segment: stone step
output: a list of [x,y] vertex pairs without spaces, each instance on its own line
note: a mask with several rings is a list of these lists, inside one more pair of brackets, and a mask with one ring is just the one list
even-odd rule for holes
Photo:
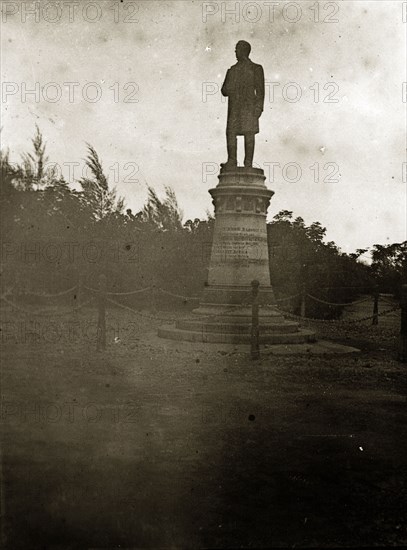
[[[251,325],[252,319],[252,315],[225,315],[218,314],[209,316],[196,315],[197,319],[201,319],[200,323],[206,323],[205,319],[209,318],[213,320],[213,322],[224,324],[246,324]],[[282,316],[275,317],[267,316],[259,316],[259,325],[281,325],[285,324],[285,318]]]
[[[250,334],[241,334],[222,332],[206,332],[180,329],[173,326],[164,326],[158,329],[158,335],[163,338],[182,341],[212,343],[250,344],[251,338]],[[293,333],[278,333],[260,334],[259,341],[260,344],[289,344],[310,343],[316,340],[314,332],[302,329]]]
[[[232,306],[229,304],[202,304],[192,312],[204,321],[211,318],[216,322],[229,323],[251,323],[252,317],[252,306]],[[259,307],[259,322],[262,324],[281,324],[285,323],[285,319],[281,312],[273,308],[265,307]]]
[[[176,328],[183,330],[189,330],[206,333],[209,332],[223,333],[222,332],[237,334],[251,334],[251,322],[231,322],[229,318],[226,322],[219,321],[191,320],[185,319],[176,322]],[[260,322],[260,334],[265,333],[292,333],[297,331],[299,324],[295,322],[286,321],[281,323],[266,323]]]

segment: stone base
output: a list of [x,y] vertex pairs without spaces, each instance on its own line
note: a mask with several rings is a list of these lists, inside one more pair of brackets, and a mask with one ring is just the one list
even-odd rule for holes
[[[161,327],[158,332],[159,337],[195,342],[243,344],[249,344],[251,340],[252,306],[248,303],[251,296],[249,288],[221,288],[206,288],[199,307],[193,311],[196,317],[177,321],[174,327],[168,326]],[[259,305],[259,344],[295,344],[316,342],[315,332],[300,329],[297,322],[287,321],[274,305]],[[268,292],[266,288],[262,301],[267,303]],[[240,304],[238,298],[244,296]],[[207,298],[213,299],[212,304]],[[225,301],[221,302],[222,297]]]
[[[205,287],[200,304],[201,307],[216,304],[227,304],[232,306],[236,305],[243,306],[241,305],[251,306],[252,296],[252,288],[249,280],[249,284],[245,285],[209,285]],[[276,306],[276,302],[273,290],[271,286],[266,284],[259,287],[258,302],[260,306]],[[196,309],[195,313],[200,313]]]
[[[183,340],[191,342],[240,344],[251,344],[251,331],[252,313],[251,306],[227,304],[213,304],[203,303],[194,312],[195,318],[182,319],[176,322],[174,326],[163,326],[157,331],[160,337],[176,340]],[[316,342],[315,332],[299,328],[299,323],[287,320],[273,307],[264,306],[259,308],[259,343],[272,345],[285,344],[298,344]]]
[[[158,329],[158,335],[163,338],[167,338],[182,341],[210,343],[250,344],[251,340],[251,327],[249,324],[237,326],[224,323],[202,323],[192,324],[195,322],[185,321],[181,321],[176,323],[175,327],[169,326],[164,326]],[[308,330],[300,330],[289,325],[272,326],[260,326],[259,344],[298,344],[315,342],[315,333]]]
[[270,281],[266,218],[267,210],[273,191],[266,189],[264,172],[260,169],[235,167],[236,169],[220,172],[218,186],[210,191],[215,209],[215,226],[208,273],[208,284],[204,289],[199,307],[194,310],[195,319],[179,320],[174,327],[161,327],[158,333],[160,337],[195,342],[245,344],[251,342],[252,302],[252,281],[257,280],[259,284],[259,343],[264,344],[295,344],[315,341],[315,334],[307,330],[300,330],[298,323],[288,322],[278,310],[273,290]]

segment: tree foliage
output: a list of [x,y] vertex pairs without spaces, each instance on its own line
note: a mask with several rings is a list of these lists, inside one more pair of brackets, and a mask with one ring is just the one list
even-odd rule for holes
[[[89,175],[79,180],[80,187],[71,185],[51,170],[44,170],[47,162],[46,144],[37,126],[31,151],[23,155],[20,163],[12,163],[7,150],[0,153],[1,184],[0,193],[3,269],[3,285],[48,292],[63,290],[81,279],[93,287],[101,271],[107,273],[110,289],[126,291],[153,285],[186,296],[198,295],[206,282],[211,249],[214,219],[208,212],[206,219],[184,220],[174,190],[167,186],[162,197],[149,185],[146,203],[135,213],[125,207],[124,201],[110,185],[97,152],[91,144],[87,144],[86,164]],[[326,229],[318,222],[307,225],[301,217],[295,217],[291,211],[282,210],[267,224],[271,280],[278,297],[297,295],[303,291],[329,302],[349,302],[361,293],[370,291],[378,282],[381,291],[397,293],[406,271],[407,242],[373,246],[372,265],[364,264],[359,257],[367,251],[361,249],[352,254],[343,254],[334,242],[326,240]],[[342,309],[308,300],[307,315],[328,318],[339,316]],[[289,302],[292,310],[299,313],[299,297]],[[140,295],[133,300],[148,300],[147,295]]]
[[407,282],[407,241],[386,245],[374,244],[372,251],[372,270],[377,283],[382,292],[394,292],[398,294],[402,281]]
[[124,206],[124,198],[117,198],[117,192],[115,188],[109,188],[108,180],[103,171],[102,164],[96,151],[90,144],[87,144],[88,154],[85,163],[91,173],[91,177],[82,178],[79,182],[83,190],[80,199],[82,203],[88,210],[95,221],[100,221],[113,215],[122,213]]
[[148,198],[146,203],[141,212],[140,219],[141,221],[146,223],[158,230],[166,231],[171,230],[181,230],[183,227],[182,223],[183,213],[178,204],[175,193],[169,186],[165,186],[165,197],[161,200],[154,189],[149,186],[148,189]]
[[[281,297],[298,295],[291,303],[292,307],[296,314],[300,312],[301,294],[305,293],[331,303],[347,303],[363,292],[369,292],[373,286],[370,267],[349,255],[342,253],[333,241],[325,242],[326,230],[318,221],[306,226],[302,217],[293,218],[292,211],[283,210],[276,215],[268,226],[269,253],[271,278],[276,289]],[[343,308],[331,306],[308,298],[306,302],[306,309],[308,316],[330,318],[335,318],[339,316]]]

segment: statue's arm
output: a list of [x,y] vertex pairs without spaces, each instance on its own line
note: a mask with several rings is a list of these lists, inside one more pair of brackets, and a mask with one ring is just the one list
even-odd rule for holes
[[262,66],[259,66],[256,72],[256,80],[255,84],[256,92],[256,109],[259,117],[263,111],[264,107],[265,87],[264,71]]
[[230,93],[230,70],[228,70],[223,84],[221,90],[222,95],[224,96],[228,96]]

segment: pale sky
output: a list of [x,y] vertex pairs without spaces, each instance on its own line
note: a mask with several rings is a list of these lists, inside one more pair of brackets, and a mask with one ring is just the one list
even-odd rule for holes
[[[146,197],[146,183],[161,193],[165,184],[174,188],[186,218],[203,217],[212,206],[208,190],[217,184],[217,164],[226,160],[225,134],[227,106],[219,91],[227,69],[235,62],[234,45],[241,38],[252,43],[251,59],[263,65],[268,88],[255,151],[255,164],[265,170],[267,186],[275,191],[269,210],[269,220],[281,209],[291,210],[307,222],[320,221],[327,229],[327,237],[347,252],[377,243],[386,244],[406,240],[406,175],[402,177],[406,154],[406,106],[404,84],[406,78],[406,2],[391,0],[319,2],[319,14],[313,1],[275,2],[274,16],[269,2],[229,2],[167,1],[128,2],[83,0],[77,3],[40,1],[38,14],[25,14],[23,2],[3,2],[1,71],[2,87],[2,147],[9,147],[12,161],[29,148],[36,122],[45,136],[50,160],[58,163],[69,180],[69,164],[79,180],[83,167],[87,141],[97,149],[108,176],[134,212],[141,208]],[[23,90],[34,90],[37,83],[39,98]],[[270,163],[276,163],[272,181]]]

